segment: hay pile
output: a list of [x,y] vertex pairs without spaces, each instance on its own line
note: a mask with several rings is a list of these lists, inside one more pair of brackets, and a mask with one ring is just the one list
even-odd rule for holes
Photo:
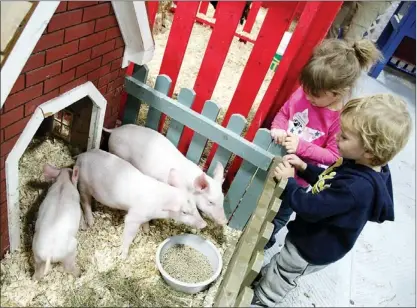
[[58,271],[61,265],[55,265],[46,277],[38,282],[30,280],[33,273],[31,245],[36,212],[47,188],[42,181],[42,167],[45,162],[49,162],[59,167],[73,165],[71,150],[64,142],[57,140],[53,143],[48,140],[40,144],[34,141],[23,155],[19,166],[22,219],[23,249],[7,256],[1,261],[1,294],[0,301],[1,307],[12,306],[35,306],[39,307],[62,306],[80,307],[107,306],[147,306],[171,307],[182,306],[211,306],[221,278],[208,290],[195,295],[189,295],[177,292],[168,287],[160,276],[154,261],[157,246],[168,237],[186,232],[199,234],[212,241],[222,251],[224,263],[223,274],[240,233],[227,227],[223,229],[215,226],[209,221],[206,230],[195,231],[184,225],[179,225],[171,221],[158,220],[151,223],[149,234],[138,234],[131,246],[127,260],[123,261],[118,257],[122,237],[124,212],[110,209],[98,204],[94,213],[95,223],[91,229],[78,232],[78,251],[77,262],[83,272],[80,279]]

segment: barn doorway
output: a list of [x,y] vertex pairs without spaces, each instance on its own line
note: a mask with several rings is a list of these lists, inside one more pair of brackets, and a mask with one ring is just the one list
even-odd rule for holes
[[47,190],[47,186],[43,180],[42,171],[43,164],[48,162],[59,167],[71,167],[74,162],[73,156],[92,148],[99,148],[107,101],[90,81],[37,107],[35,111],[6,160],[6,178],[10,251],[12,252],[19,248],[25,248],[30,244],[34,229],[34,216]]

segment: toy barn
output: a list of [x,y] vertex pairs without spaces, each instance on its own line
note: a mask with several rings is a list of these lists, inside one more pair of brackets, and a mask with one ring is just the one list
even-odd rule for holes
[[[284,149],[272,142],[268,128],[275,114],[297,86],[299,73],[309,58],[314,47],[324,38],[343,1],[323,2],[252,2],[249,6],[246,1],[220,2],[215,7],[208,2],[74,1],[2,2],[1,107],[0,141],[1,149],[1,264],[1,306],[132,306],[247,307],[252,300],[253,292],[250,286],[262,267],[263,247],[273,232],[272,220],[280,206],[280,195],[285,187],[285,182],[275,183],[271,172],[284,154]],[[121,123],[142,125],[160,131],[189,159],[211,176],[217,161],[227,166],[223,188],[225,197],[224,208],[229,223],[222,228],[208,221],[208,228],[197,230],[168,221],[152,221],[149,233],[137,235],[126,260],[119,260],[118,256],[123,230],[123,213],[98,204],[94,212],[95,223],[92,228],[79,232],[77,261],[83,271],[79,279],[63,273],[54,267],[40,283],[30,280],[33,273],[31,247],[37,210],[49,188],[42,176],[42,165],[49,162],[59,167],[73,167],[75,156],[90,149],[103,147],[102,127],[113,128]],[[187,294],[173,290],[163,280],[155,265],[155,254],[159,244],[169,237],[184,233],[194,233],[210,240],[221,253],[223,264],[221,276],[203,292]]]

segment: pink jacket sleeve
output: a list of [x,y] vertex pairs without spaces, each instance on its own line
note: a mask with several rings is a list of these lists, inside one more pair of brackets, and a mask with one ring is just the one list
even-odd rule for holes
[[282,129],[286,131],[287,131],[288,127],[289,115],[289,105],[292,101],[292,97],[290,97],[285,103],[276,115],[272,123],[271,128],[272,129]]
[[327,165],[328,166],[332,164],[338,159],[340,155],[337,147],[336,136],[340,130],[340,121],[336,120],[331,126],[329,130],[328,140],[327,138],[326,146],[323,148],[315,144],[308,142],[304,140],[300,139],[299,142],[296,153],[301,159],[308,159],[315,162],[319,164]]

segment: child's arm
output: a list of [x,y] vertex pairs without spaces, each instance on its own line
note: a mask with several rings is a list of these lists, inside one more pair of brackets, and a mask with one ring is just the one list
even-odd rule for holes
[[288,178],[288,182],[285,190],[286,192],[284,198],[295,212],[307,221],[314,222],[349,211],[356,203],[356,202],[349,188],[345,186],[338,185],[329,187],[317,194],[308,193],[297,184],[294,178]]
[[298,175],[305,180],[308,184],[313,185],[318,181],[319,175],[326,169],[310,164],[308,164],[301,160],[297,155],[293,154],[288,154],[283,157],[283,159],[289,162],[292,167],[294,167],[297,172]]
[[274,129],[281,129],[287,131],[289,118],[289,106],[291,99],[291,97],[282,107],[278,112],[275,117],[271,125],[271,130]]
[[336,137],[340,130],[340,125],[339,121],[335,121],[329,130],[329,135],[325,149],[319,146],[312,143],[306,141],[300,138],[298,146],[296,152],[296,154],[302,158],[312,160],[318,163],[318,164],[329,165],[333,164],[339,157],[339,152],[337,146]]

